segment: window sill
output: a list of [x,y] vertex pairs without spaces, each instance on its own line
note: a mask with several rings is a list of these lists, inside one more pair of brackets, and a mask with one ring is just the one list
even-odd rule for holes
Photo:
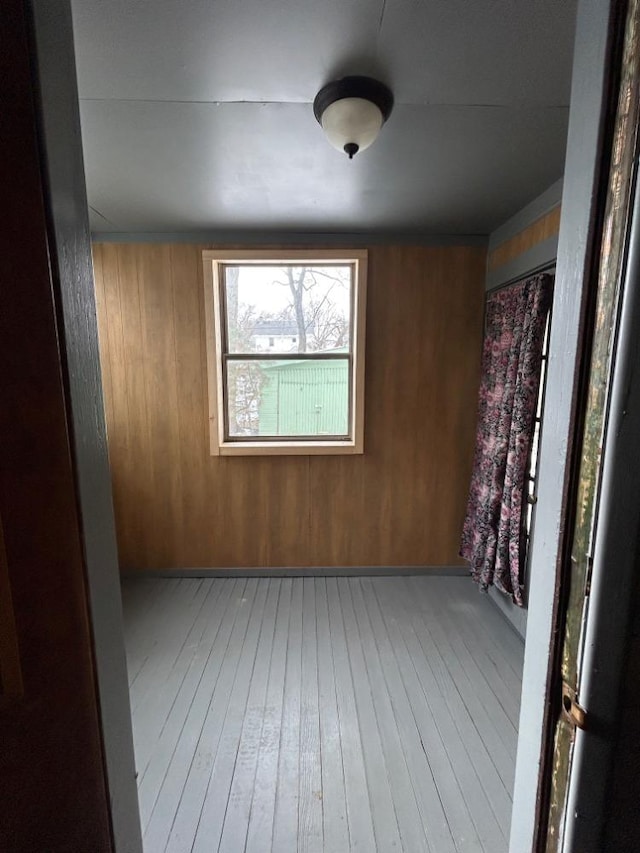
[[309,456],[316,455],[346,455],[363,454],[362,442],[350,441],[311,441],[251,442],[227,442],[219,444],[216,452],[212,449],[215,455],[232,456],[299,455]]

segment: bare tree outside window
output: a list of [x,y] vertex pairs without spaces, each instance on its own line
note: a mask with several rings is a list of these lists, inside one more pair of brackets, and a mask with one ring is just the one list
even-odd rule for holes
[[[350,343],[353,268],[347,265],[283,266],[229,265],[224,267],[224,283],[226,318],[226,339],[229,353],[237,356],[269,353],[269,360],[234,360],[227,363],[226,378],[228,431],[230,435],[243,436],[285,431],[295,426],[315,434],[322,434],[333,429],[347,430],[349,402],[348,354]],[[342,349],[345,353],[339,364],[282,363],[278,356],[292,354],[339,354]],[[295,399],[290,387],[299,389]],[[311,407],[315,417],[308,415]],[[277,399],[273,410],[274,394]]]
[[351,272],[349,268],[339,267],[285,267],[280,270],[280,276],[273,282],[289,289],[290,302],[284,315],[293,314],[298,332],[298,352],[304,353],[318,351],[347,344],[349,331],[349,310],[337,307],[342,301],[335,301],[339,291],[348,293],[351,285]]
[[[231,434],[251,434],[256,427],[259,401],[263,374],[259,364],[248,365],[242,375],[235,368],[227,371],[227,384],[229,399],[235,402],[229,407],[229,430]],[[238,290],[240,268],[231,266],[226,269],[225,280],[229,343],[231,348],[240,351],[251,352],[252,342],[257,316],[253,305],[240,304]]]

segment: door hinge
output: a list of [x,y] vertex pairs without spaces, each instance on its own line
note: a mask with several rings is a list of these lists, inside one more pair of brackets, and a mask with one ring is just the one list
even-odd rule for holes
[[583,730],[587,729],[588,717],[587,711],[577,702],[575,690],[563,681],[562,688],[562,714],[572,727]]

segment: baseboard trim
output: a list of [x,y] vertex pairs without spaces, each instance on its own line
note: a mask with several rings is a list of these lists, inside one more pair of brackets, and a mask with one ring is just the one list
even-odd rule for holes
[[263,567],[229,568],[181,568],[154,570],[123,571],[120,576],[124,579],[151,578],[265,577],[335,577],[428,575],[435,576],[468,576],[468,569],[463,566],[360,566],[356,567]]

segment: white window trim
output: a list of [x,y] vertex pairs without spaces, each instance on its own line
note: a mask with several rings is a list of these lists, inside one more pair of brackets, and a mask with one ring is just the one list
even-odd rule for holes
[[[360,454],[364,453],[364,390],[366,303],[366,288],[368,251],[360,249],[264,250],[229,251],[203,250],[204,296],[205,308],[210,450],[211,455],[339,455]],[[305,263],[341,263],[354,265],[353,293],[353,315],[352,407],[349,439],[324,441],[315,439],[271,441],[234,441],[225,437],[223,408],[224,402],[222,368],[222,325],[219,270],[219,264],[259,265],[265,262],[285,265]]]

